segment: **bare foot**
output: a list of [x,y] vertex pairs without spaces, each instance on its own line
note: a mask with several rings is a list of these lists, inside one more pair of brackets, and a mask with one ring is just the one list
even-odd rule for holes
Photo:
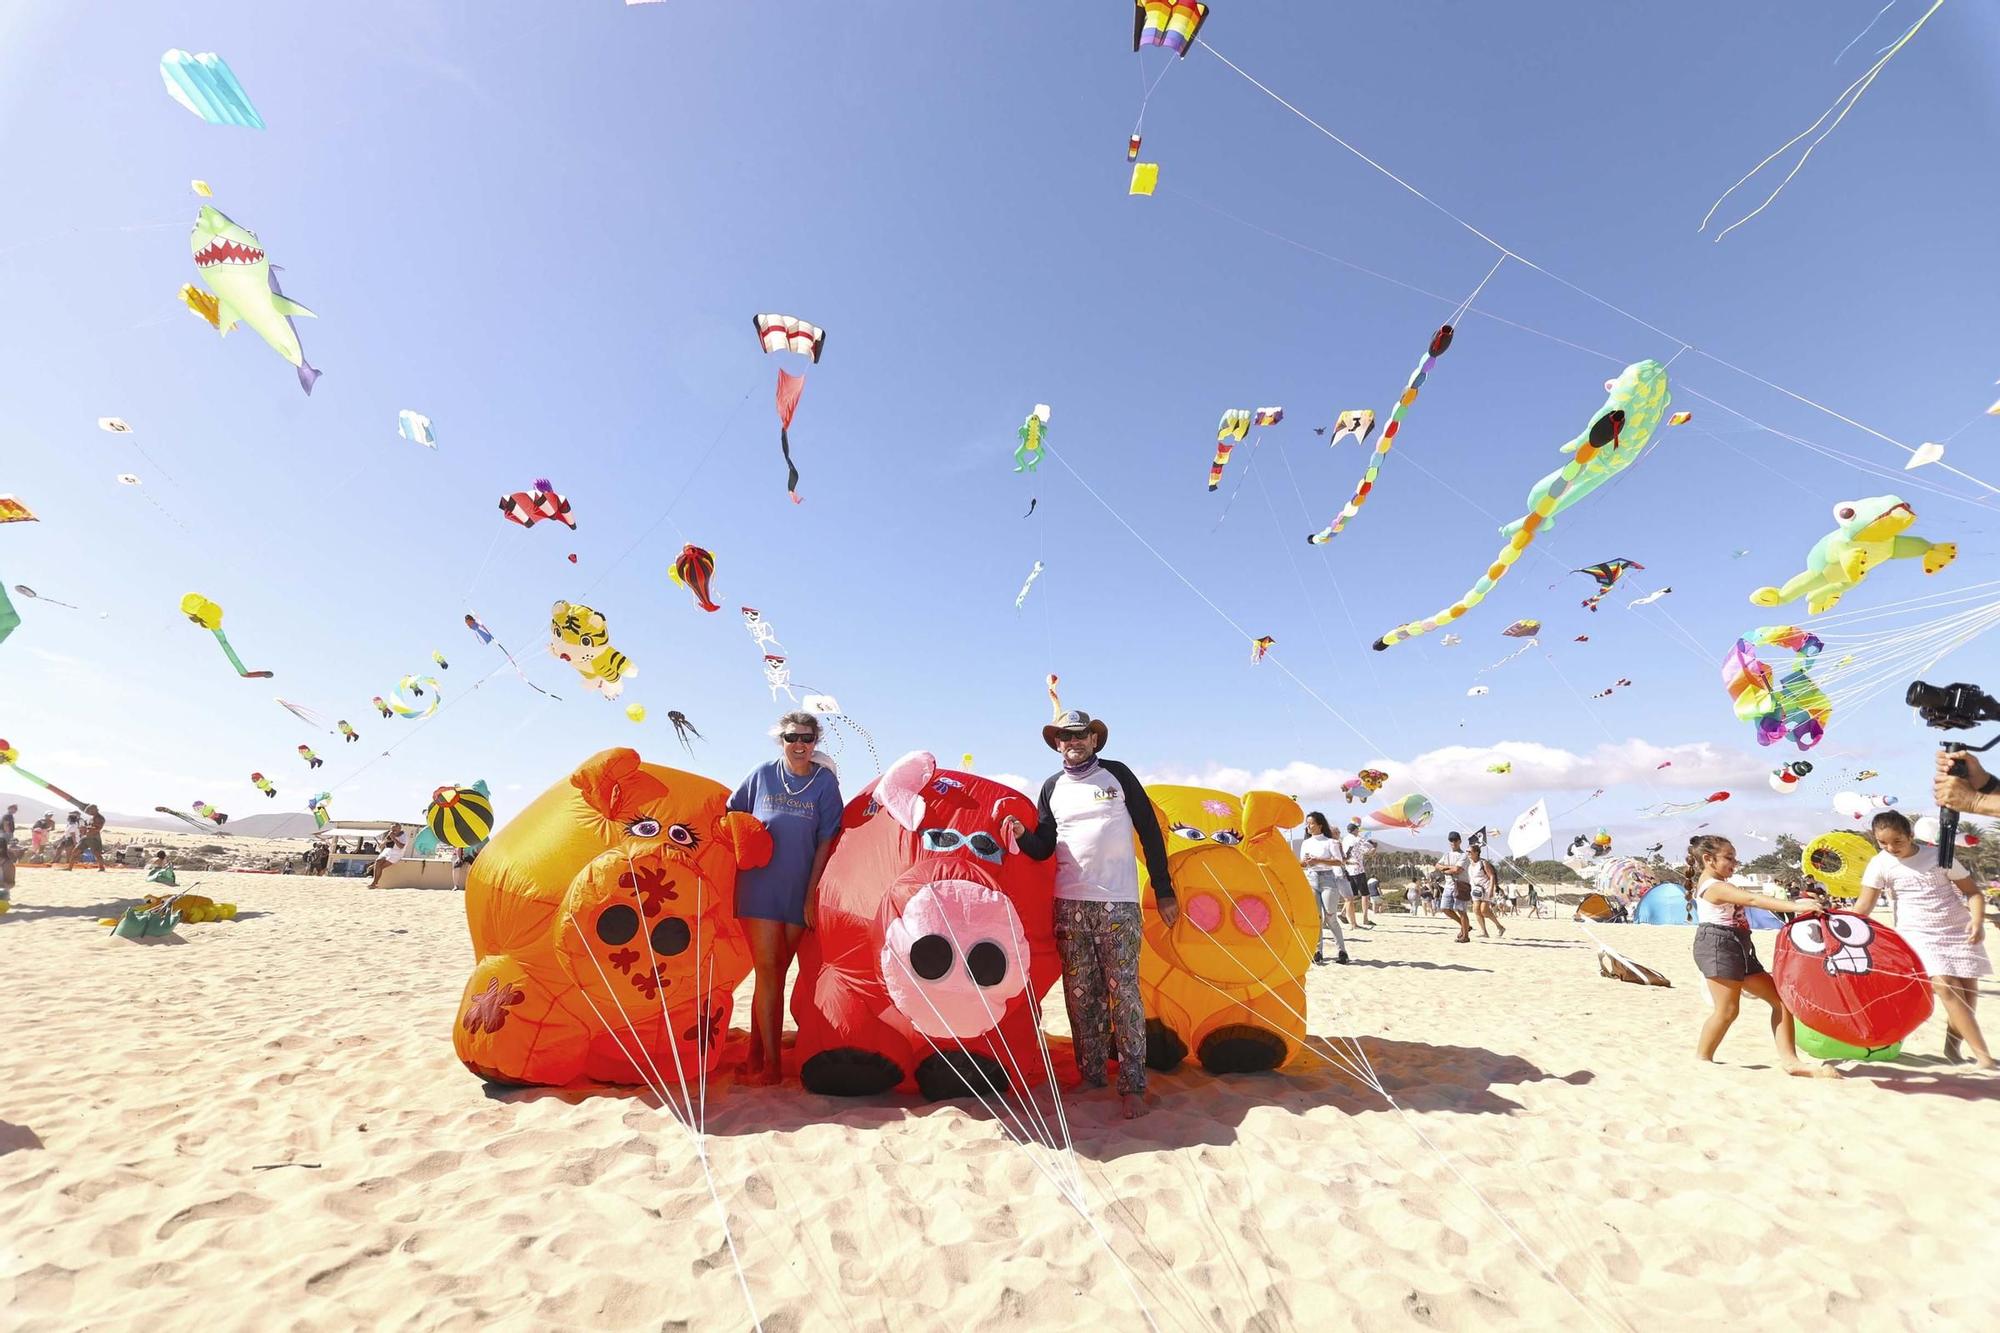
[[755,1087],[768,1087],[777,1086],[782,1080],[781,1069],[760,1067],[749,1074],[744,1080],[746,1086]]
[[2000,1066],[1993,1057],[1989,1056],[1984,1058],[1975,1057],[1973,1061],[1974,1067],[1979,1070],[1990,1071]]
[[1801,1064],[1786,1066],[1786,1073],[1795,1077],[1826,1079],[1838,1079],[1843,1076],[1841,1070],[1833,1064],[1821,1063],[1811,1065]]
[[1121,1101],[1123,1118],[1130,1120],[1142,1117],[1150,1113],[1142,1094],[1122,1094]]

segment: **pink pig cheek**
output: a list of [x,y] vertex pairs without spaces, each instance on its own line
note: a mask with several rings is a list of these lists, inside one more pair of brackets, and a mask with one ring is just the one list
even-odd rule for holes
[[1272,920],[1271,908],[1263,899],[1256,897],[1245,897],[1237,900],[1232,916],[1235,924],[1240,931],[1251,936],[1262,936],[1270,927]]
[[1185,914],[1190,923],[1205,933],[1211,934],[1220,927],[1222,919],[1222,909],[1219,901],[1213,894],[1201,893],[1194,896],[1186,905]]

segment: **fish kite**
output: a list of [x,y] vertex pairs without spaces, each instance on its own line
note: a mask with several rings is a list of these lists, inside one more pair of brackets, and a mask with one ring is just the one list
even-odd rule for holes
[[190,592],[181,599],[180,610],[191,623],[212,633],[240,677],[252,679],[270,679],[275,674],[268,670],[252,671],[245,668],[222,628],[223,608],[198,593]]
[[1035,472],[1040,461],[1051,410],[1048,404],[1036,404],[1033,411],[1028,415],[1017,433],[1018,442],[1015,454],[1015,472]]
[[215,53],[192,53],[179,49],[170,49],[160,58],[160,70],[166,90],[183,107],[209,124],[228,125],[263,130],[265,123],[226,61]]
[[1621,557],[1571,571],[1588,575],[1597,582],[1597,591],[1582,601],[1582,607],[1594,613],[1598,604],[1620,580],[1627,573],[1632,570],[1645,568],[1641,563]]
[[1440,327],[1433,336],[1425,356],[1413,373],[1394,407],[1352,497],[1328,526],[1306,538],[1311,544],[1324,544],[1331,541],[1358,512],[1374,489],[1384,461],[1394,444],[1408,409],[1416,401],[1420,390],[1438,359],[1451,346],[1455,331],[1452,325],[1447,324]]
[[1956,543],[1935,543],[1904,533],[1918,518],[1913,508],[1897,496],[1887,495],[1842,502],[1832,509],[1838,527],[1815,543],[1807,557],[1807,569],[1779,587],[1761,587],[1749,596],[1752,604],[1768,608],[1806,596],[1809,615],[1819,615],[1831,609],[1883,561],[1920,557],[1925,574],[1935,574],[1952,563],[1957,553]]
[[249,777],[253,784],[269,798],[275,798],[278,794],[276,788],[269,779],[259,772],[252,772]]
[[323,765],[324,761],[317,756],[309,746],[302,744],[296,747],[300,757],[308,763],[309,769],[315,769]]
[[1651,604],[1672,593],[1674,588],[1667,586],[1633,600],[1628,604],[1628,608]]
[[359,740],[359,735],[349,722],[343,719],[337,722],[338,729],[348,744]]
[[1265,635],[1253,640],[1251,646],[1251,665],[1260,663],[1276,641],[1273,636]]
[[431,420],[427,416],[405,408],[398,413],[398,432],[401,437],[434,450],[437,446]]
[[1670,415],[1665,423],[1670,427],[1674,427],[1686,424],[1692,420],[1694,414],[1690,411],[1678,411]]
[[1216,447],[1207,483],[1207,489],[1211,492],[1216,491],[1235,444],[1245,439],[1251,424],[1251,415],[1248,409],[1230,409],[1223,413],[1218,426]]
[[38,516],[13,494],[0,493],[0,524],[19,522],[29,522],[38,521]]
[[1017,611],[1021,610],[1033,584],[1043,572],[1044,566],[1042,561],[1036,560],[1018,593],[1015,604]]
[[190,241],[196,273],[209,289],[205,292],[191,284],[182,287],[182,299],[225,337],[240,320],[296,369],[301,388],[309,395],[320,372],[307,363],[293,318],[315,317],[312,311],[285,296],[256,234],[242,227],[211,206],[201,207]]
[[1375,427],[1376,415],[1372,409],[1360,409],[1341,413],[1334,426],[1332,435],[1328,442],[1330,447],[1335,446],[1345,437],[1352,437],[1357,443],[1365,446]]
[[1412,793],[1396,799],[1384,807],[1370,812],[1371,819],[1381,826],[1406,829],[1419,829],[1429,824],[1434,812],[1431,802],[1422,794]]
[[536,478],[532,490],[520,491],[500,498],[499,508],[505,519],[530,529],[543,519],[555,519],[574,531],[577,526],[571,515],[571,506],[566,497],[555,491],[551,481],[546,478]]
[[710,589],[716,560],[711,552],[690,543],[685,545],[675,561],[670,573],[673,581],[689,590],[697,606],[705,612],[716,612],[722,608],[712,600]]
[[1555,517],[1638,460],[1671,403],[1665,366],[1651,359],[1632,364],[1606,384],[1608,397],[1587,429],[1562,447],[1571,460],[1536,483],[1527,497],[1528,514],[1500,529],[1507,540],[1490,566],[1457,601],[1422,620],[1407,622],[1385,634],[1372,645],[1378,652],[1449,623],[1481,603],[1496,583],[1507,574],[1538,532],[1551,526]]
[[1641,816],[1649,818],[1660,818],[1683,813],[1698,809],[1710,804],[1728,800],[1731,794],[1726,791],[1717,791],[1699,800],[1684,802],[1664,802],[1643,808],[1638,812]]

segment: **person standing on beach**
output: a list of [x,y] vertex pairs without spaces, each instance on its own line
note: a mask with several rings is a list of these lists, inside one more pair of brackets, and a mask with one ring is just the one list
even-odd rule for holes
[[1871,914],[1883,890],[1892,890],[1896,899],[1895,927],[1921,960],[1947,1019],[1944,1057],[1951,1063],[1961,1062],[1961,1045],[1969,1047],[1979,1069],[1996,1067],[1976,1018],[1977,979],[1992,974],[1992,966],[1983,943],[1984,901],[1967,868],[1959,863],[1947,870],[1940,866],[1937,847],[1918,848],[1908,819],[1897,810],[1876,814],[1870,827],[1880,851],[1862,871],[1863,890],[1854,910],[1865,917]]
[[1465,871],[1467,859],[1460,833],[1453,831],[1448,836],[1448,849],[1438,860],[1436,870],[1445,881],[1440,887],[1440,910],[1459,925],[1459,933],[1454,942],[1469,942],[1471,938],[1468,912],[1470,904],[1470,884]]
[[1815,900],[1794,900],[1753,893],[1729,882],[1739,863],[1731,840],[1718,835],[1697,835],[1689,840],[1684,882],[1695,885],[1697,928],[1693,944],[1694,961],[1706,980],[1713,1009],[1698,1034],[1697,1058],[1712,1064],[1717,1049],[1739,1012],[1742,993],[1746,991],[1770,1005],[1773,1036],[1782,1067],[1793,1076],[1839,1077],[1832,1065],[1808,1065],[1801,1061],[1796,1050],[1793,1018],[1780,999],[1773,981],[1757,957],[1745,909],[1755,907],[1778,914],[1795,914],[1819,909]]
[[816,924],[818,884],[840,825],[843,806],[836,774],[816,755],[822,727],[816,714],[795,710],[782,715],[773,734],[780,745],[781,757],[756,767],[729,798],[728,809],[754,815],[771,834],[772,852],[766,865],[738,872],[734,910],[749,936],[755,974],[750,1049],[737,1070],[747,1086],[774,1086],[782,1079],[781,1052],[784,988],[802,933]]
[[73,814],[72,819],[78,821],[78,831],[71,842],[66,869],[73,870],[81,856],[88,851],[92,856],[95,869],[102,874],[105,869],[105,855],[102,842],[102,833],[106,820],[95,804],[88,804],[83,809],[88,818],[86,822]]
[[1044,742],[1061,755],[1063,768],[1040,789],[1037,827],[1029,831],[1018,818],[1008,817],[1002,827],[1033,860],[1057,859],[1054,911],[1056,937],[1078,1073],[1085,1086],[1104,1087],[1111,1035],[1115,1032],[1122,1113],[1128,1120],[1146,1114],[1145,1018],[1138,973],[1142,939],[1142,909],[1133,841],[1138,838],[1161,920],[1171,928],[1180,916],[1164,841],[1150,798],[1136,776],[1122,763],[1098,758],[1109,728],[1083,711],[1070,710],[1042,729]]
[[1494,910],[1493,902],[1497,889],[1497,880],[1491,863],[1484,860],[1482,846],[1476,843],[1467,850],[1464,870],[1469,891],[1472,915],[1478,919],[1482,938],[1490,938],[1487,928],[1489,923],[1499,930],[1500,937],[1504,938],[1507,932]]
[[1366,871],[1367,857],[1375,848],[1375,842],[1362,833],[1359,819],[1352,819],[1341,841],[1347,864],[1346,871],[1352,895],[1351,900],[1362,919],[1357,924],[1373,929],[1381,909],[1379,882],[1368,877]]
[[31,826],[31,852],[38,859],[43,850],[54,827],[52,815],[46,814]]
[[0,816],[0,843],[10,842],[14,838],[16,829],[16,816],[18,809],[18,804],[9,804]]
[[1313,886],[1315,899],[1320,908],[1320,928],[1316,940],[1313,962],[1321,966],[1328,962],[1323,951],[1323,940],[1327,925],[1331,923],[1337,946],[1336,961],[1341,964],[1350,963],[1340,922],[1342,897],[1336,882],[1345,868],[1344,854],[1323,813],[1316,811],[1307,814],[1306,835],[1299,849],[1300,862]]

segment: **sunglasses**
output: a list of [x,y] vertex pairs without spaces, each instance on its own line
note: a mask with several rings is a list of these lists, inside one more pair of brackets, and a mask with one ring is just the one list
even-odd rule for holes
[[1066,740],[1082,740],[1088,738],[1092,733],[1088,728],[1078,730],[1063,730],[1056,733],[1059,739]]
[[780,739],[787,744],[811,743],[818,739],[816,734],[806,733],[795,733],[790,732],[781,734]]

